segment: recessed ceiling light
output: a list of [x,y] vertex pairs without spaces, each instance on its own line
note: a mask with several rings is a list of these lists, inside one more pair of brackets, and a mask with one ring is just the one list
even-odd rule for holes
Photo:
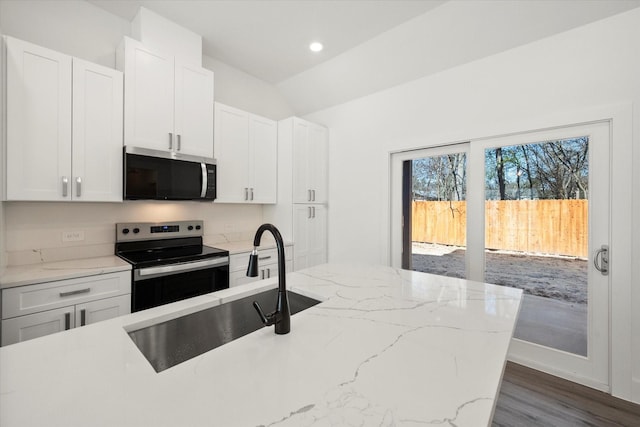
[[323,48],[323,47],[322,43],[318,42],[312,42],[309,46],[310,50],[314,52],[320,52]]

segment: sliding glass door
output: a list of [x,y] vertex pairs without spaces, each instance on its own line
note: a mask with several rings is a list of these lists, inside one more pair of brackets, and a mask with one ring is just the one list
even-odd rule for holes
[[[609,183],[609,122],[594,123],[473,141],[465,144],[394,154],[392,160],[392,202],[403,206],[402,215],[392,208],[392,239],[400,238],[405,254],[403,268],[515,287],[523,290],[524,298],[510,354],[512,360],[555,373],[602,390],[607,390],[609,382],[609,278],[607,271],[610,208]],[[400,169],[403,173],[404,186],[395,185]],[[392,240],[392,260],[399,265],[393,249],[400,241]],[[403,233],[393,230],[399,218]]]

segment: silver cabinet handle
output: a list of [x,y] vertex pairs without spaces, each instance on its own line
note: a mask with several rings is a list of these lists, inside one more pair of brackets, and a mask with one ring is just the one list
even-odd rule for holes
[[71,327],[71,313],[67,312],[64,316],[65,316],[65,330],[69,330]]
[[177,134],[177,151],[180,151],[181,149],[181,135],[179,134]]
[[[594,258],[594,265],[597,270],[601,272],[602,275],[609,275],[609,245],[602,245],[601,248],[596,251]],[[601,263],[597,262],[600,257]]]
[[245,194],[244,199],[246,202],[248,199],[248,188],[245,187],[244,190]]
[[261,271],[261,279],[265,279],[265,271],[263,268]]
[[308,193],[308,201],[309,201],[313,200],[311,198],[311,191],[309,188]]
[[312,190],[312,201],[315,201],[316,199],[316,193],[315,195],[316,191],[314,190]]
[[250,200],[253,201],[254,199],[254,189],[252,188],[250,188]]
[[68,195],[68,187],[69,181],[67,177],[63,175],[62,180],[62,195],[63,197],[67,197]]
[[270,268],[267,268],[267,278],[270,278]]
[[308,207],[308,219],[312,218],[311,217],[311,207]]
[[270,259],[273,257],[271,256],[265,256],[263,257],[259,257],[258,260],[265,260]]
[[81,177],[77,177],[76,180],[76,196],[79,197],[81,196],[81,193],[82,181]]
[[316,216],[316,208],[314,207],[312,207],[312,211],[313,213],[312,218],[315,218]]
[[60,292],[59,295],[61,297],[65,297],[80,294],[86,293],[90,292],[91,288],[83,288],[85,289],[81,289],[72,291],[64,292]]
[[173,147],[173,133],[169,132],[169,147],[168,147],[170,151]]
[[80,315],[81,313],[81,326],[85,326],[86,324],[86,309],[82,309]]

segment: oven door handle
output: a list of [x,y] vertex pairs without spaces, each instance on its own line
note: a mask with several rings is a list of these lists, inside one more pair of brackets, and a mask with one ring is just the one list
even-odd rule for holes
[[229,264],[229,257],[226,256],[213,259],[191,262],[144,268],[136,270],[140,277],[162,274],[171,274],[181,272],[195,271],[218,266],[224,266]]

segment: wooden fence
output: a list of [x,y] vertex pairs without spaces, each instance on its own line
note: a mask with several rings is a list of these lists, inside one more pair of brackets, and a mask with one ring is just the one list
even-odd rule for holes
[[[585,257],[588,249],[588,200],[519,200],[515,201],[485,201],[485,248],[494,249]],[[466,246],[466,202],[454,202],[414,201],[412,208],[412,240],[418,242],[428,242],[449,245]]]

